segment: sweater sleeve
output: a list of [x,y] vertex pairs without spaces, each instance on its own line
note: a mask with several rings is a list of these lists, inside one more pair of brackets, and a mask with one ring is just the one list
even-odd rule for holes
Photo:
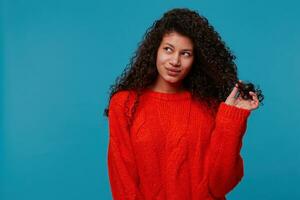
[[133,149],[131,143],[129,132],[127,125],[127,121],[125,117],[125,109],[117,102],[115,98],[112,98],[109,108],[109,134],[108,157],[107,155],[108,163],[108,171],[111,189],[114,200],[139,200],[143,199],[138,187],[139,181],[137,169],[134,157]]
[[211,195],[216,198],[220,198],[224,197],[229,192],[238,184],[244,175],[243,162],[240,152],[242,145],[242,138],[246,130],[247,123],[247,119],[251,111],[245,109],[239,108],[225,104],[225,102],[222,102],[219,107],[218,111],[216,115],[214,127],[212,131],[210,143],[205,162],[205,175],[207,179],[208,183],[208,188]]

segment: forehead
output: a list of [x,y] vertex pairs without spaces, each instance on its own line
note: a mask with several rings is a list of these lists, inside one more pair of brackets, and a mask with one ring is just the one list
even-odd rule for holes
[[193,43],[191,39],[189,37],[185,36],[182,35],[176,32],[170,32],[172,33],[167,33],[163,36],[162,40],[162,44],[170,44],[176,47],[183,48],[188,48],[192,49],[193,47]]

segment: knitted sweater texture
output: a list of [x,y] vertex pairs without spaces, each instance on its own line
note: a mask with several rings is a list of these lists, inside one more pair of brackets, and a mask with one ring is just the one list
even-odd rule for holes
[[219,105],[217,111],[213,112],[203,103],[192,98],[190,92],[186,91],[178,93],[164,93],[146,89],[139,98],[139,102],[134,115],[132,126],[128,126],[127,115],[131,113],[134,101],[135,93],[129,90],[117,92],[111,99],[109,106],[109,141],[107,159],[109,179],[114,200],[225,200],[227,194],[239,183],[243,176],[243,162],[240,152],[242,145],[242,139],[246,129],[247,119],[250,114],[250,110],[243,109],[228,105],[223,102]]

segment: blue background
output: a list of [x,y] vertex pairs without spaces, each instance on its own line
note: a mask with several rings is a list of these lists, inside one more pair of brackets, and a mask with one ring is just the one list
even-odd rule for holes
[[103,1],[89,0],[83,1],[51,0],[46,1],[30,0],[2,0],[0,7],[0,123],[0,200],[39,199],[49,200],[58,199],[111,199],[106,162],[108,139],[108,123],[102,112],[107,105],[109,87],[126,66],[147,28],[167,10],[177,7],[186,7],[197,10],[210,21],[237,57],[237,61],[240,79],[252,81],[261,87],[266,97],[264,106],[252,113],[249,119],[247,132],[244,138],[242,153],[245,166],[245,175],[241,183],[228,195],[228,199],[252,200],[256,199],[267,200],[300,199],[299,181],[300,177],[300,132],[299,128],[300,118],[299,60],[300,52],[299,1],[293,0],[280,1],[268,0],[237,0],[217,1],[213,0],[183,1]]

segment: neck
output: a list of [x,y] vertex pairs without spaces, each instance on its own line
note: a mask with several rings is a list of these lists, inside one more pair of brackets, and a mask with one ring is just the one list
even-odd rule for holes
[[183,86],[181,82],[175,83],[171,83],[163,81],[159,79],[157,79],[155,83],[151,86],[150,85],[149,89],[159,92],[168,93],[177,93],[183,91],[184,91],[184,90]]

